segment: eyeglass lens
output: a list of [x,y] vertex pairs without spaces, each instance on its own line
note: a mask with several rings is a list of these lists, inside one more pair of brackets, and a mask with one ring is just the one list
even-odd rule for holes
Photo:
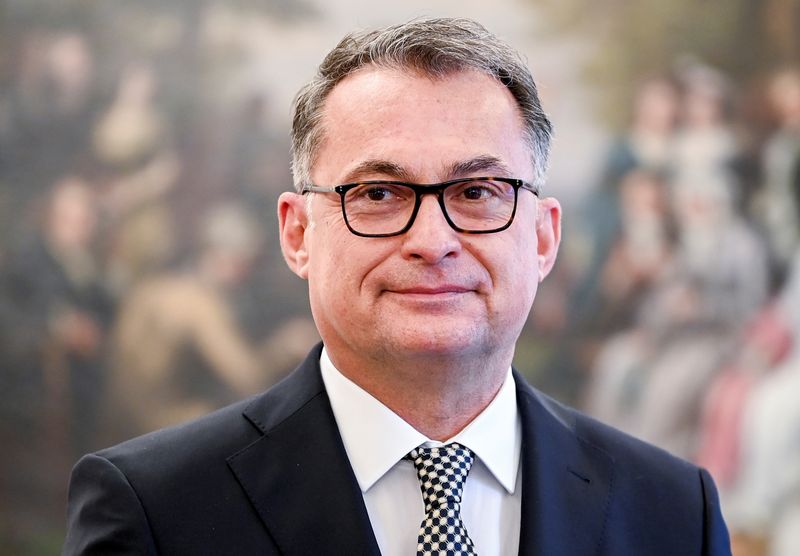
[[[441,194],[446,214],[455,226],[465,231],[487,231],[504,227],[509,221],[514,213],[516,196],[514,187],[510,184],[499,181],[486,180],[458,182],[447,186]],[[365,234],[389,234],[398,232],[407,226],[415,208],[417,195],[413,189],[401,184],[361,184],[347,191],[344,198],[344,210],[349,224],[354,231]]]

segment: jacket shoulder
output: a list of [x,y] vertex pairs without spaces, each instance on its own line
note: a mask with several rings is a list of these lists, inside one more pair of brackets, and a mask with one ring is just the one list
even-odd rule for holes
[[599,421],[588,415],[553,399],[537,390],[531,388],[531,394],[552,417],[563,427],[573,434],[581,442],[591,446],[605,453],[615,465],[633,469],[642,468],[652,473],[672,473],[696,475],[699,470],[696,466],[662,449]]
[[181,472],[198,465],[205,466],[212,461],[225,466],[225,460],[257,440],[271,429],[278,426],[312,399],[324,392],[317,363],[319,356],[318,350],[314,349],[303,363],[289,376],[265,392],[237,402],[197,419],[140,436],[100,451],[95,454],[112,462],[126,472],[146,473],[150,470],[156,471],[159,476],[170,476],[170,472]]
[[722,516],[716,487],[708,472],[661,449],[602,423],[539,392],[524,383],[518,387],[518,404],[524,404],[530,420],[543,420],[532,428],[538,433],[543,433],[543,439],[528,439],[544,450],[548,448],[542,444],[557,444],[569,454],[563,462],[559,456],[559,466],[570,461],[587,471],[606,469],[608,474],[595,473],[595,477],[604,477],[609,495],[604,509],[606,529],[601,554],[677,554],[700,553],[704,555],[730,555],[728,533]]

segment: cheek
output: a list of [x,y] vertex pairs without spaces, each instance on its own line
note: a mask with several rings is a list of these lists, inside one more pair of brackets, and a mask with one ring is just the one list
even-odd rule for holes
[[310,260],[308,277],[309,299],[313,316],[323,338],[330,338],[338,336],[338,330],[350,328],[349,322],[357,320],[356,312],[352,301],[353,295],[352,288],[353,280],[350,276],[352,269],[348,266],[349,258],[336,264],[341,258],[329,246],[316,245]]
[[539,285],[537,265],[526,260],[526,264],[518,264],[517,271],[507,304],[506,323],[509,331],[514,337],[518,337],[529,318]]
[[508,254],[504,257],[503,266],[500,270],[498,279],[502,281],[504,289],[504,295],[506,302],[511,308],[509,312],[516,315],[523,313],[527,315],[538,288],[539,278],[537,246],[534,231],[525,229],[527,233],[511,246],[506,246],[504,251]]
[[525,264],[518,260],[509,269],[510,273],[506,287],[508,300],[511,306],[521,311],[527,312],[532,303],[538,288],[538,267],[534,258],[530,257],[525,259]]
[[321,227],[315,234],[310,261],[309,286],[311,290],[327,297],[326,303],[332,303],[337,299],[347,298],[351,304],[356,302],[355,297],[361,294],[365,284],[374,268],[386,258],[385,249],[379,249],[383,245],[367,238],[360,238],[345,230],[334,233],[329,230],[322,232]]

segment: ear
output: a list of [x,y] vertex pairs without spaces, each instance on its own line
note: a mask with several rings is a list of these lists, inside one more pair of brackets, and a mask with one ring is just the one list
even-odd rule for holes
[[290,269],[301,278],[308,279],[308,264],[309,258],[308,249],[305,238],[305,233],[309,226],[309,220],[306,208],[306,200],[304,196],[293,192],[284,192],[279,196],[278,205],[279,233],[281,249],[285,260]]
[[547,197],[538,201],[536,232],[538,240],[537,250],[539,278],[540,283],[549,273],[555,262],[561,238],[561,207],[557,200],[551,197]]

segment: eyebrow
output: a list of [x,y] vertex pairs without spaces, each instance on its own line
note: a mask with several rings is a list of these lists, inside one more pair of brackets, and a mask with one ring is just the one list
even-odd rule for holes
[[454,162],[449,168],[447,174],[453,178],[481,172],[485,173],[487,172],[497,174],[504,177],[512,175],[507,166],[497,157],[489,155],[483,155],[464,161]]
[[360,181],[366,176],[378,174],[402,181],[410,182],[413,181],[411,173],[401,166],[395,163],[389,161],[377,159],[370,159],[362,162],[344,176],[343,182],[347,183]]
[[[368,176],[377,174],[401,181],[408,182],[414,182],[413,173],[397,163],[379,159],[370,159],[360,163],[343,177],[343,183],[357,182]],[[478,173],[489,173],[508,177],[511,173],[508,168],[499,158],[489,155],[482,155],[467,160],[455,162],[446,167],[445,173],[448,179],[460,177]]]

